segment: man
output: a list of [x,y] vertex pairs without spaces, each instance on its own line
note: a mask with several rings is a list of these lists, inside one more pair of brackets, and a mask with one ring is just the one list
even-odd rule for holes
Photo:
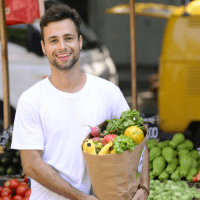
[[[110,119],[115,116],[120,117],[121,113],[129,108],[119,88],[110,82],[100,78],[87,74],[82,73],[79,69],[79,57],[82,46],[82,37],[79,32],[81,20],[77,11],[65,5],[52,6],[52,7],[46,11],[40,22],[42,40],[41,43],[43,52],[47,57],[49,61],[51,70],[51,75],[47,78],[39,82],[23,93],[19,99],[15,118],[12,142],[11,148],[20,149],[20,152],[24,173],[31,177],[31,186],[32,192],[30,200],[62,200],[66,199],[79,200],[98,200],[95,196],[91,195],[91,183],[85,167],[80,146],[90,131],[90,128],[84,125],[96,126],[106,119]],[[147,195],[145,190],[141,189],[139,194],[147,199]]]

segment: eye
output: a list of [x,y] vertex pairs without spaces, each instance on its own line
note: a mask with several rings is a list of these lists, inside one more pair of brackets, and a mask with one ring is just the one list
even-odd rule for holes
[[70,41],[74,38],[70,37],[67,37],[66,40],[68,41]]
[[58,40],[54,39],[49,42],[51,43],[56,43],[57,41]]

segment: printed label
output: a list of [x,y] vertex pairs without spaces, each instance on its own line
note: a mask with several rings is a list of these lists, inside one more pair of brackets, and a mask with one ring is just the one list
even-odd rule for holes
[[140,157],[140,159],[138,167],[138,173],[141,173],[142,171],[143,157],[145,149],[145,145],[142,152],[142,153]]

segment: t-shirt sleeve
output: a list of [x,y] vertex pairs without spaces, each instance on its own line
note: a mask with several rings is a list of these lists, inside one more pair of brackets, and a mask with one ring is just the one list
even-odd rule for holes
[[118,92],[115,101],[112,112],[112,119],[115,115],[117,117],[115,118],[120,118],[120,114],[121,115],[123,111],[130,110],[130,108],[123,94],[119,88],[118,87]]
[[43,150],[44,144],[44,138],[43,131],[40,118],[39,111],[35,107],[28,103],[22,100],[19,100],[18,103],[15,118],[13,129],[12,139],[11,148],[14,149],[28,149]]

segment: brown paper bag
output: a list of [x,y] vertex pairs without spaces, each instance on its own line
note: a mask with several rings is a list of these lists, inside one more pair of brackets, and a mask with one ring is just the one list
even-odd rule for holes
[[[140,144],[135,147],[134,151],[126,151],[121,154],[94,155],[86,153],[82,151],[87,170],[91,181],[95,196],[100,200],[131,200],[133,197],[140,183],[141,174],[138,172],[138,168],[140,157],[143,157],[144,148],[146,143],[148,130],[144,124],[145,129],[144,130],[145,138]],[[106,120],[98,126],[101,130],[101,131],[105,130],[107,124]],[[92,138],[91,133],[84,139]]]

